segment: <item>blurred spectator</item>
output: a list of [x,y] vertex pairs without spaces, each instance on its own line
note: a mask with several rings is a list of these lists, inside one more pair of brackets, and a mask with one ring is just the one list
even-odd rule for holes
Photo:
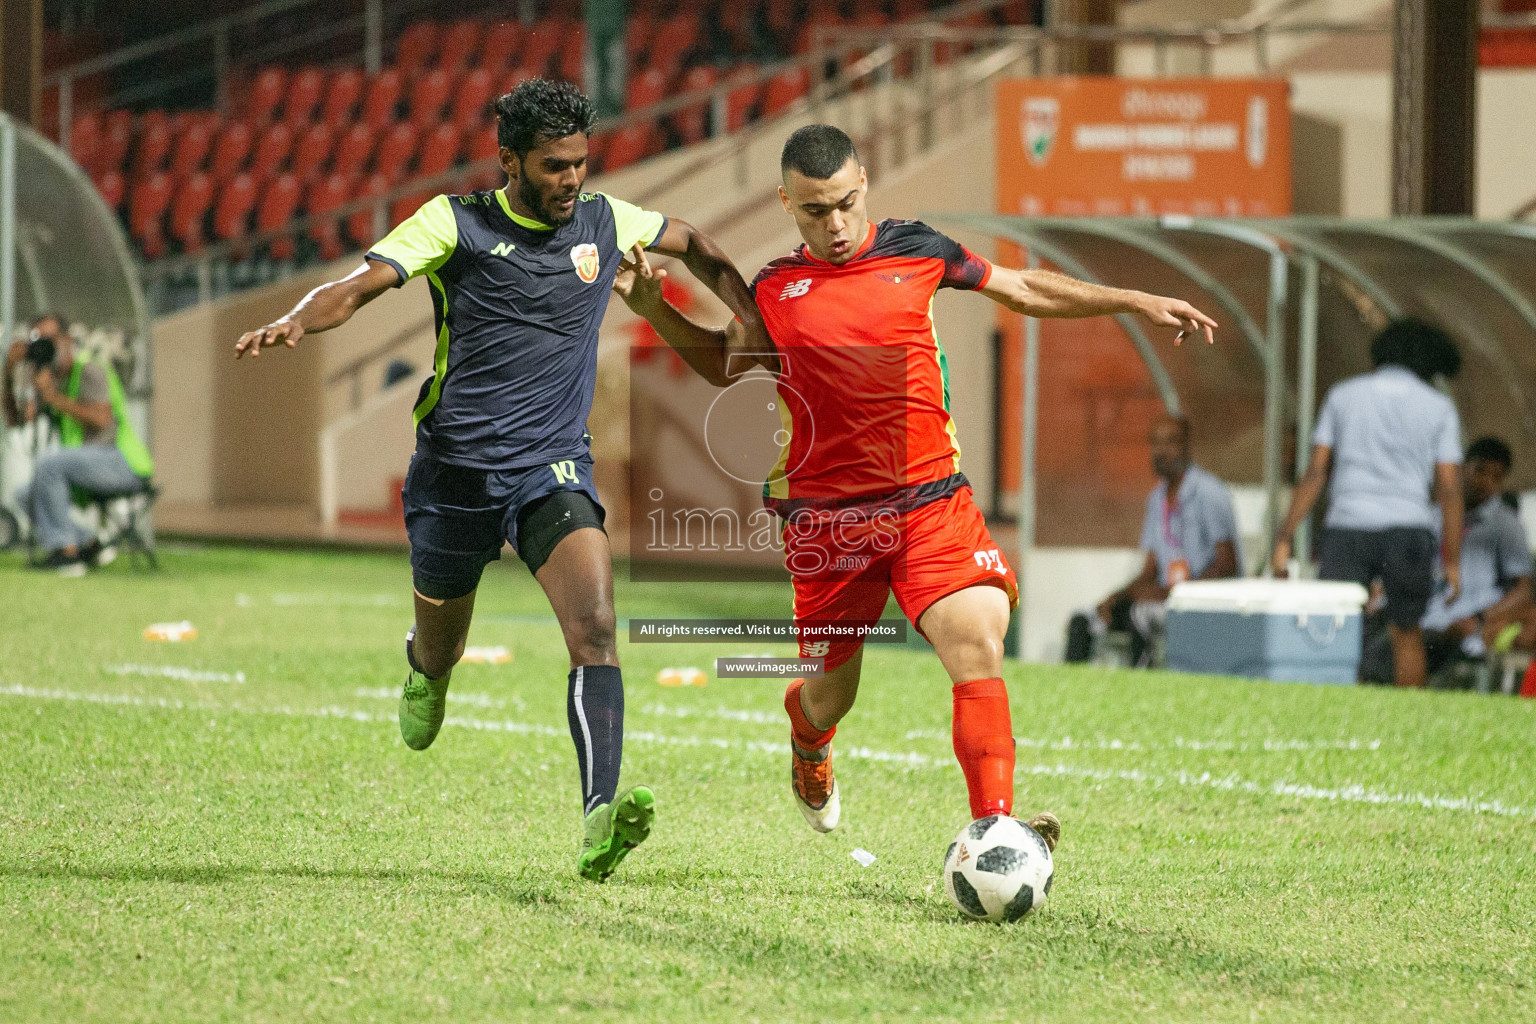
[[72,487],[90,493],[125,493],[141,487],[154,469],[149,453],[126,420],[123,387],[109,364],[78,353],[63,316],[48,313],[33,322],[30,341],[13,343],[5,358],[5,384],[0,402],[8,426],[18,426],[33,415],[33,406],[20,403],[10,384],[16,368],[25,362],[36,400],[58,421],[62,447],[39,456],[35,464],[32,484],[19,499],[31,519],[35,540],[42,554],[34,566],[76,576],[103,554],[93,535],[76,525],[70,513]]
[[1150,665],[1154,638],[1161,632],[1166,613],[1165,603],[1171,587],[1186,580],[1227,578],[1241,574],[1237,526],[1232,497],[1223,481],[1192,463],[1190,423],[1187,418],[1171,416],[1154,426],[1150,439],[1153,468],[1160,480],[1148,497],[1139,544],[1146,557],[1138,577],[1100,603],[1093,613],[1077,613],[1069,624],[1066,661],[1086,661],[1090,656],[1093,636],[1112,630],[1131,633],[1131,661],[1138,666]]
[[1515,508],[1505,499],[1504,484],[1512,465],[1512,451],[1503,440],[1493,437],[1481,437],[1466,448],[1463,486],[1466,514],[1461,555],[1461,595],[1450,603],[1443,591],[1435,595],[1423,620],[1428,658],[1428,672],[1436,672],[1460,652],[1471,658],[1481,657],[1490,649],[1509,646],[1499,638],[1511,625],[1521,621],[1532,602],[1532,558],[1528,538]]
[[1321,578],[1354,581],[1368,587],[1379,578],[1383,586],[1395,681],[1400,686],[1422,686],[1427,673],[1421,623],[1435,589],[1436,520],[1430,497],[1436,494],[1441,510],[1441,551],[1446,603],[1454,606],[1460,597],[1463,506],[1460,477],[1461,454],[1458,416],[1452,401],[1431,385],[1436,376],[1453,377],[1460,370],[1460,355],[1450,337],[1430,323],[1402,319],[1389,325],[1371,342],[1373,372],[1345,380],[1330,390],[1317,420],[1310,466],[1297,488],[1271,558],[1276,576],[1288,574],[1292,535],[1330,483],[1330,497],[1321,548]]

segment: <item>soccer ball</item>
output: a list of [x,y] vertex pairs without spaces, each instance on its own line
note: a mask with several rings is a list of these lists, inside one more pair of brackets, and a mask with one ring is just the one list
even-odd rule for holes
[[1029,826],[1010,816],[994,815],[972,821],[959,834],[947,851],[943,871],[946,892],[965,917],[998,923],[1015,921],[1046,903],[1053,875],[1053,859],[1044,839]]

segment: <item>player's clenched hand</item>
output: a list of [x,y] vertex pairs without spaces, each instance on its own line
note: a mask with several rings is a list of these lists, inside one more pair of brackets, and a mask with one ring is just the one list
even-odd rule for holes
[[1175,327],[1179,330],[1174,343],[1179,344],[1186,335],[1194,335],[1202,330],[1209,344],[1214,342],[1213,330],[1218,326],[1214,320],[1183,300],[1151,295],[1144,295],[1140,312],[1153,323],[1160,326]]
[[662,284],[667,271],[650,265],[643,247],[637,243],[626,255],[614,280],[613,289],[632,311],[644,317],[663,303]]
[[304,334],[304,328],[295,320],[285,317],[264,327],[243,334],[237,342],[234,358],[238,359],[247,353],[256,358],[262,348],[284,344],[291,349]]

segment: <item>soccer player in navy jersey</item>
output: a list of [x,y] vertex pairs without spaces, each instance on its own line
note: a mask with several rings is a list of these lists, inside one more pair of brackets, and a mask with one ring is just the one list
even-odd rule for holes
[[443,722],[451,670],[462,655],[482,570],[509,541],[544,589],[562,629],[570,658],[567,710],[583,788],[584,839],[577,870],[586,878],[603,881],[650,831],[656,798],[644,785],[618,793],[625,702],[616,646],[610,549],[593,477],[587,419],[594,396],[598,334],[622,253],[647,249],[677,257],[766,344],[761,318],[745,281],[717,245],[691,226],[600,193],[582,192],[595,107],[571,84],[532,79],[496,101],[500,162],[509,179],[505,189],[435,197],[368,251],[362,268],[312,291],[287,316],[240,337],[235,358],[281,344],[292,347],[305,335],[340,326],[364,303],[418,275],[427,276],[438,330],[433,375],[423,382],[414,414],[418,439],[403,492],[415,595],[415,624],[405,642],[409,671],[398,710],[402,737],[413,750],[429,747]]

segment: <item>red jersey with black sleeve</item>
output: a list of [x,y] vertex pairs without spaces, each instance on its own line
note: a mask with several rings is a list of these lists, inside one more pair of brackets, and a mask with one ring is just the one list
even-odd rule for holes
[[786,516],[801,507],[833,507],[878,499],[910,509],[953,493],[967,483],[959,471],[960,450],[950,409],[947,360],[932,318],[932,299],[940,287],[979,289],[991,276],[992,264],[919,221],[891,219],[874,224],[854,257],[840,266],[813,257],[804,245],[765,266],[752,283],[755,299],[780,356],[779,411],[786,442],[764,488],[765,505]]

